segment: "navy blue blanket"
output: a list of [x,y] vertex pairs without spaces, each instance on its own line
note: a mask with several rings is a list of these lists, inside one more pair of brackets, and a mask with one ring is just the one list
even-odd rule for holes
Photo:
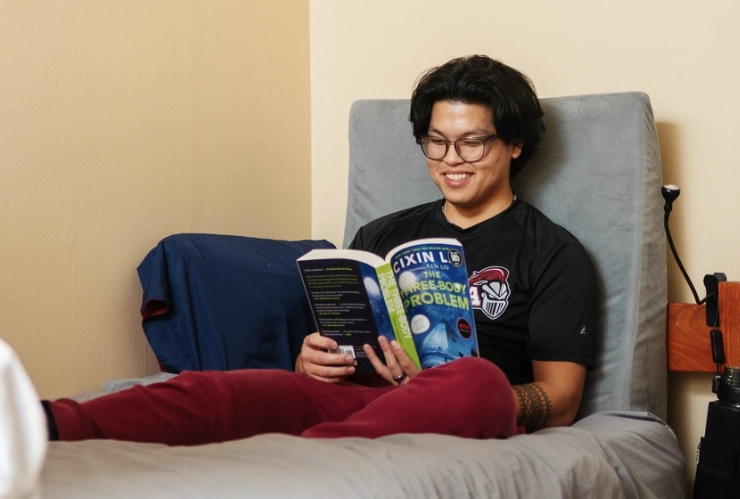
[[316,330],[297,267],[296,259],[314,248],[334,248],[328,241],[284,241],[237,236],[204,234],[177,234],[164,239],[146,256],[137,269],[143,292],[142,315],[144,331],[163,371],[177,373],[186,370],[226,370],[244,368],[277,368],[292,369],[305,335]]

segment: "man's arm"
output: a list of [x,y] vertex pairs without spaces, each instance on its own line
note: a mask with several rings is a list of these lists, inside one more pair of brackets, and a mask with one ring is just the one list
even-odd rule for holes
[[526,427],[530,431],[552,426],[566,426],[572,424],[580,405],[587,367],[573,362],[549,361],[532,361],[534,383],[513,386],[516,397],[518,419],[517,423]]

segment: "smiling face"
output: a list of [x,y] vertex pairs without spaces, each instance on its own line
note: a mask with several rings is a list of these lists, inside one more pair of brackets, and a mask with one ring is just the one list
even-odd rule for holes
[[[462,227],[469,227],[494,216],[509,207],[513,199],[509,176],[511,160],[521,154],[521,144],[507,144],[497,138],[488,144],[488,152],[477,162],[466,162],[457,153],[454,146],[450,145],[445,156],[438,160],[427,159],[429,174],[446,199],[445,212],[448,220]],[[496,133],[490,109],[482,104],[469,104],[457,101],[439,101],[434,103],[428,134],[430,137],[443,139],[449,142],[467,138],[484,138]]]

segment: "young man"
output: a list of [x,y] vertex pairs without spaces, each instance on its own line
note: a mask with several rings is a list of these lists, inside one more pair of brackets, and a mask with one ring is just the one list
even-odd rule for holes
[[168,382],[128,390],[82,404],[67,400],[44,402],[52,435],[62,439],[109,438],[177,444],[194,444],[232,439],[268,432],[284,432],[308,437],[377,436],[405,432],[435,432],[475,438],[504,438],[524,429],[571,424],[578,410],[587,368],[593,364],[595,281],[592,266],[578,241],[531,206],[517,199],[509,181],[534,153],[543,129],[541,108],[531,84],[520,72],[484,56],[455,59],[427,73],[418,83],[412,97],[410,118],[416,138],[427,160],[430,175],[444,199],[382,217],[359,230],[351,246],[383,255],[397,244],[421,237],[454,236],[464,244],[481,358],[467,358],[419,372],[397,344],[380,339],[384,360],[366,350],[385,385],[369,387],[352,383],[352,358],[334,352],[335,342],[316,333],[306,336],[294,372],[267,370],[184,373]]

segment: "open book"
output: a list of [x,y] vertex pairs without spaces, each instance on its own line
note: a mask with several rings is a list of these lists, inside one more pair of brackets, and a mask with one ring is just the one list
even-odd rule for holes
[[377,340],[379,335],[397,340],[412,360],[422,369],[436,366],[465,356],[479,356],[473,312],[470,303],[467,273],[462,245],[453,238],[432,238],[413,241],[399,246],[390,251],[385,259],[365,251],[345,249],[315,249],[298,259],[298,265],[318,330],[323,335],[333,338],[339,346],[338,351],[354,356],[358,371],[374,370],[362,348],[364,344],[370,344],[383,359]]

